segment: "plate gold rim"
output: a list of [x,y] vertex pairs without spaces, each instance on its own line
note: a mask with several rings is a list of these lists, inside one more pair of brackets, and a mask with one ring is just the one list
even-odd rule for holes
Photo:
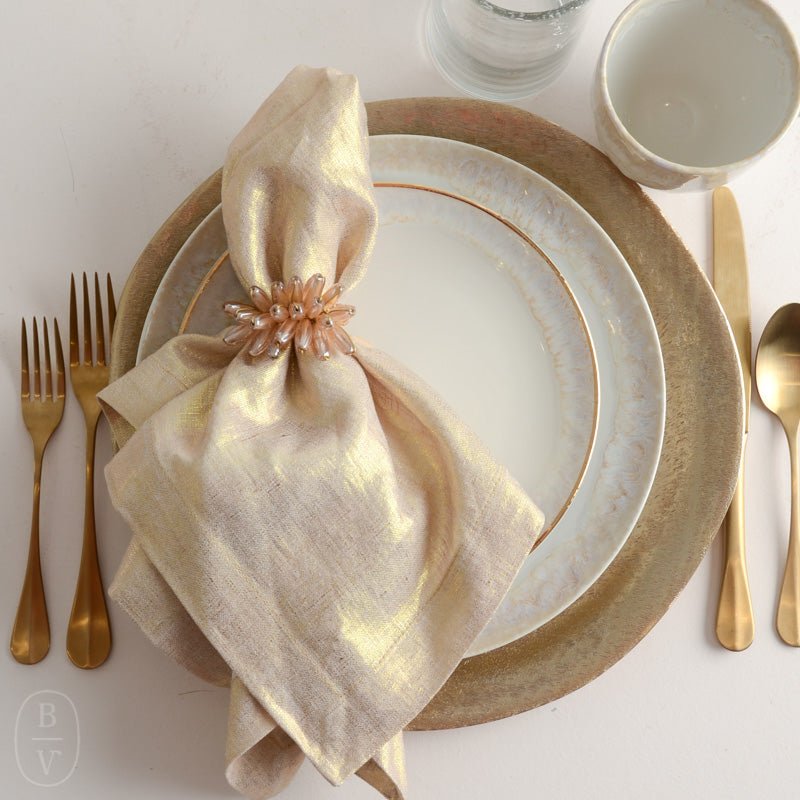
[[[599,404],[600,398],[599,371],[596,352],[592,335],[582,309],[569,283],[553,261],[530,236],[509,220],[491,209],[475,201],[445,190],[420,184],[378,181],[374,183],[374,188],[398,188],[424,191],[450,198],[466,204],[490,216],[503,224],[518,236],[539,255],[556,277],[566,293],[577,315],[591,359],[593,401],[591,427],[585,452],[575,480],[560,508],[531,548],[532,553],[552,533],[574,500],[584,480],[595,446],[599,421]],[[199,284],[185,311],[178,330],[179,335],[185,333],[197,304],[218,271],[229,257],[229,251],[225,250],[216,260]]]
[[[438,693],[408,727],[417,730],[446,729],[482,723],[523,712],[559,698],[596,678],[633,648],[659,620],[696,569],[720,525],[732,495],[740,462],[744,428],[743,397],[736,351],[724,314],[708,282],[683,243],[639,186],[623,176],[601,152],[573,134],[522,109],[481,100],[426,97],[379,101],[366,104],[370,134],[416,134],[463,141],[498,153],[527,166],[571,196],[603,227],[631,266],[650,306],[660,338],[667,388],[666,424],[660,462],[648,500],[628,541],[606,571],[582,597],[546,625],[510,645],[463,661]],[[166,268],[198,223],[220,202],[221,174],[219,170],[191,193],[153,236],[132,270],[120,302],[112,346],[112,379],[133,368],[146,312]]]

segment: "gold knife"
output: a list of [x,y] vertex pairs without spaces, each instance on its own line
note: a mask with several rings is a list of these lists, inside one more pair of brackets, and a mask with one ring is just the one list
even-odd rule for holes
[[713,192],[713,279],[715,291],[728,319],[735,340],[743,377],[745,423],[741,462],[736,488],[723,527],[725,534],[725,561],[716,624],[716,634],[721,644],[729,650],[738,651],[746,649],[754,639],[754,621],[746,566],[744,496],[744,449],[749,429],[751,393],[751,330],[747,264],[741,220],[734,195],[728,187],[722,187]]

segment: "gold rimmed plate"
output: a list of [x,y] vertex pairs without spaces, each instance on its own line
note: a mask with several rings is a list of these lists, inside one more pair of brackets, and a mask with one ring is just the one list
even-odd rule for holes
[[[543,538],[555,527],[575,497],[588,465],[596,435],[599,406],[599,382],[592,340],[580,307],[559,270],[528,236],[506,220],[469,201],[430,187],[376,184],[381,227],[367,276],[347,294],[360,312],[349,328],[350,333],[393,355],[427,381],[477,433],[543,509],[546,520]],[[205,276],[182,318],[180,331],[215,334],[227,325],[221,305],[244,292],[225,254]]]
[[[645,301],[623,258],[589,216],[560,197],[547,182],[519,184],[520,165],[468,145],[428,137],[372,137],[371,163],[382,224],[364,289],[373,287],[361,309],[382,309],[381,317],[356,320],[353,329],[401,358],[440,391],[481,436],[547,512],[549,538],[540,540],[495,616],[473,645],[472,654],[499,647],[534,630],[576,599],[598,577],[630,533],[648,489],[657,460],[663,421],[664,390],[657,336]],[[509,195],[549,201],[533,216],[516,213],[518,222],[548,243],[559,264],[544,256],[547,265],[574,299],[572,287],[583,296],[579,305],[591,315],[600,355],[600,413],[594,415],[599,457],[583,461],[579,438],[581,415],[587,413],[590,391],[570,379],[571,364],[579,363],[559,339],[531,336],[528,328],[537,317],[558,319],[562,311],[536,285],[536,271],[526,280],[519,280],[529,267],[512,252],[496,252],[479,270],[489,280],[483,285],[459,267],[466,247],[472,260],[493,252],[492,239],[511,230],[541,254],[541,250],[520,227],[495,211]],[[197,275],[227,246],[219,208],[200,225],[173,262],[152,305],[141,356],[158,346],[157,334],[166,339],[177,334],[181,306],[188,306],[191,332],[216,332],[226,324],[218,309],[224,299],[242,291],[224,256],[203,278]],[[515,281],[517,300],[528,297],[529,308],[515,320],[502,290],[509,288],[489,277],[498,275],[497,264]],[[443,181],[472,172],[478,180],[462,179],[459,191],[481,194],[488,207],[446,189]],[[418,302],[420,285],[439,289],[425,294],[429,306],[409,324],[408,307]],[[476,239],[472,230],[481,230],[475,208],[490,218],[488,244]],[[627,329],[627,336],[616,342],[605,323],[611,314]],[[619,393],[619,385],[636,387],[649,382],[648,392]],[[545,353],[560,367],[556,376],[540,363]],[[425,198],[426,191],[450,199],[451,206]],[[387,189],[406,188],[402,205]],[[391,296],[397,314],[387,316],[385,298]],[[442,248],[442,220],[452,239]],[[419,176],[436,185],[410,184]],[[467,353],[458,351],[470,332]]]

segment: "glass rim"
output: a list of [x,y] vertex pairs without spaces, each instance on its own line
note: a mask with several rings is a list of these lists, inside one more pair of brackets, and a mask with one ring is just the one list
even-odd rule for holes
[[510,9],[489,0],[471,0],[474,4],[500,17],[511,20],[528,21],[534,21],[551,20],[573,11],[587,4],[590,0],[569,0],[562,5],[543,11],[521,11]]

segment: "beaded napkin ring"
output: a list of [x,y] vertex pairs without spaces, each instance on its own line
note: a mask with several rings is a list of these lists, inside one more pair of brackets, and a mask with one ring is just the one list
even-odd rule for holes
[[258,286],[250,287],[251,305],[231,301],[224,305],[224,312],[234,319],[234,324],[225,330],[223,338],[227,344],[247,347],[249,355],[256,357],[265,354],[275,359],[294,342],[299,353],[311,350],[319,359],[326,360],[335,350],[350,356],[355,352],[354,344],[343,328],[355,312],[355,307],[336,303],[344,288],[339,284],[335,284],[323,294],[325,279],[321,274],[315,274],[304,283],[297,275],[290,280],[288,286],[279,280],[271,284],[271,296]]

